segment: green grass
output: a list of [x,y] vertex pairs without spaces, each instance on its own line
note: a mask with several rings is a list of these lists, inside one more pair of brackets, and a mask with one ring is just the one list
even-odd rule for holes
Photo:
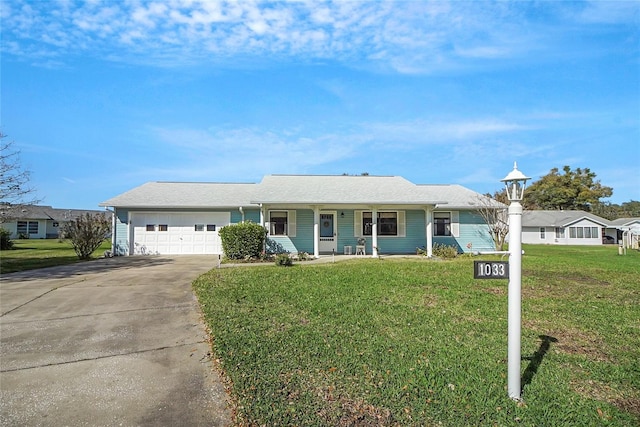
[[499,426],[631,426],[640,423],[640,252],[618,257],[616,247],[569,247],[527,246],[523,262],[522,353],[523,403],[518,404],[507,397],[507,281],[473,279],[473,257],[440,262],[424,259],[363,259],[330,264],[298,264],[289,268],[269,266],[214,269],[193,282],[212,335],[214,352],[229,383],[238,425],[299,426],[349,425],[360,426],[388,425]]
[[[27,239],[25,240],[14,240],[14,249],[0,251],[0,272],[4,274],[14,272],[75,263],[80,261],[71,244],[67,241],[61,242],[55,239]],[[93,253],[92,257],[96,258],[103,255],[104,251],[110,249],[110,242],[106,241]]]

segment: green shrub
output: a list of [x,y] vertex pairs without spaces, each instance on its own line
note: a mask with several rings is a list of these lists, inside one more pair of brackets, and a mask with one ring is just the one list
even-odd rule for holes
[[433,255],[437,257],[446,259],[455,258],[458,254],[457,248],[453,246],[443,244],[435,243],[433,246]]
[[0,250],[9,250],[13,248],[13,244],[14,244],[10,237],[11,236],[11,232],[3,228],[0,228]]
[[258,224],[249,221],[242,223],[229,225],[224,227],[219,231],[225,256],[229,259],[242,259],[246,260],[251,259],[260,259],[262,256],[266,236],[266,232],[265,228]]
[[291,257],[290,257],[288,253],[281,253],[276,256],[275,264],[278,266],[282,266],[286,267],[291,266],[293,265],[293,261]]

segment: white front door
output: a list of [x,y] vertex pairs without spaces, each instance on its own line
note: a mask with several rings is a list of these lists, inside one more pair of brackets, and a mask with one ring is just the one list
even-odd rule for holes
[[319,253],[331,253],[337,251],[337,229],[336,212],[334,211],[330,212],[324,211],[320,211],[320,221],[319,228],[320,232]]

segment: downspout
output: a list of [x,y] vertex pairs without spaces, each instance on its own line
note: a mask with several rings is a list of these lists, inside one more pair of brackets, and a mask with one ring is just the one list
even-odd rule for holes
[[243,207],[241,206],[238,208],[240,213],[241,213],[242,220],[241,221],[243,224],[245,221],[245,215],[243,209]]

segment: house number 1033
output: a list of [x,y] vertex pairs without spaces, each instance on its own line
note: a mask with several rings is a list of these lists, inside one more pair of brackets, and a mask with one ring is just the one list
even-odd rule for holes
[[474,261],[474,279],[509,279],[509,273],[508,262],[488,261]]

